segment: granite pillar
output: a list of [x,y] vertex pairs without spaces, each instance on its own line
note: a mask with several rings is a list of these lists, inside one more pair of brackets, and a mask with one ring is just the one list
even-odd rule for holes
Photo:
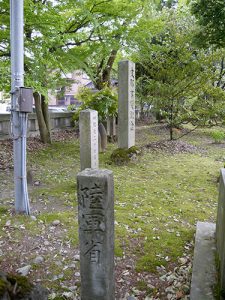
[[113,173],[108,170],[101,170],[87,169],[77,174],[78,196],[78,213],[79,229],[80,251],[81,294],[81,300],[115,300],[114,289],[114,196]]
[[99,167],[98,144],[98,112],[94,110],[87,109],[80,112],[79,121],[80,143],[80,158],[81,170],[84,170],[86,168],[91,168],[96,169]]
[[135,145],[135,64],[132,62],[127,60],[125,61],[119,61],[119,72],[118,77],[119,81],[118,98],[119,101],[118,106],[118,147],[127,149]]

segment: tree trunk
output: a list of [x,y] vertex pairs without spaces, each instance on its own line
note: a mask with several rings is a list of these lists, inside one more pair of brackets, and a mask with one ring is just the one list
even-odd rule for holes
[[109,56],[105,67],[103,67],[104,63],[104,60],[102,60],[98,68],[98,74],[96,80],[95,85],[98,90],[100,90],[104,88],[104,86],[110,86],[111,84],[110,80],[110,76],[112,69],[114,61],[115,61],[118,50],[112,50]]
[[107,84],[109,87],[110,85],[110,75],[112,70],[113,64],[116,58],[118,50],[112,50],[108,59],[105,69],[103,70],[102,79],[103,77],[103,82]]
[[43,115],[47,129],[49,133],[49,137],[50,135],[50,129],[51,131],[50,125],[50,121],[48,109],[48,103],[47,103],[44,95],[41,95],[41,106]]
[[173,99],[171,104],[170,111],[170,122],[169,126],[170,130],[170,140],[173,140],[173,124],[174,126],[173,121],[173,116],[174,110],[173,112],[174,108],[174,103]]
[[48,107],[49,106],[45,103],[44,102],[44,98],[43,94],[41,97],[39,93],[36,92],[32,95],[34,96],[36,112],[39,127],[40,137],[41,141],[46,144],[49,143],[51,143],[51,139],[49,127],[49,121],[48,112],[46,112],[46,107]]
[[173,138],[173,128],[171,124],[170,125],[170,129],[169,127],[170,131],[170,139],[172,142]]
[[140,115],[140,120],[142,120],[142,122],[145,118],[145,114],[143,106],[141,106]]

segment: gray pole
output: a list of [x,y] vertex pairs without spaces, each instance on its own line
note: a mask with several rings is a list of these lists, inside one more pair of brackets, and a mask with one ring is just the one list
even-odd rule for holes
[[26,141],[27,113],[19,112],[18,104],[19,88],[24,86],[24,48],[23,25],[23,11],[24,9],[23,0],[10,0],[10,27],[11,49],[11,95],[12,93],[11,102],[11,113],[12,131],[14,155],[14,172],[15,194],[15,208],[16,212],[29,214],[29,202],[27,190],[26,169]]

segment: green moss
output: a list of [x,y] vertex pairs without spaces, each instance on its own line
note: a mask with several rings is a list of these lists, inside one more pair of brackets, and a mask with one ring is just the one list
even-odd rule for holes
[[70,224],[72,225],[73,220],[74,222],[75,212],[71,211],[65,211],[63,212],[59,212],[47,213],[43,213],[39,218],[47,224],[48,224],[54,221],[54,220],[58,220],[62,222],[64,224]]
[[147,293],[145,294],[149,296],[152,295],[155,291],[156,293],[156,289],[149,288],[147,283],[143,280],[142,280],[138,281],[138,282],[136,286],[137,290],[144,291]]
[[121,246],[120,241],[116,240],[115,241],[115,247],[114,252],[115,256],[120,257],[124,256],[123,255],[123,250]]
[[0,296],[3,296],[7,290],[8,284],[6,280],[4,278],[0,278]]
[[[215,222],[218,193],[215,179],[218,175],[219,170],[224,164],[224,149],[213,144],[209,130],[203,129],[186,136],[183,140],[190,144],[201,146],[207,151],[193,154],[187,153],[180,153],[172,155],[170,153],[145,151],[144,155],[138,157],[138,163],[124,163],[120,156],[124,149],[115,149],[115,144],[109,144],[106,152],[99,155],[100,168],[112,170],[114,175],[115,205],[115,256],[131,255],[135,258],[138,272],[155,272],[158,265],[167,265],[166,256],[170,258],[171,263],[177,263],[177,259],[184,251],[184,245],[194,237],[196,220],[203,221]],[[38,187],[33,187],[29,194],[32,199],[31,203],[38,203],[40,198],[50,206],[51,202],[54,209],[47,212],[42,210],[43,204],[39,209],[40,213],[35,221],[16,215],[12,217],[6,212],[6,216],[1,216],[0,224],[3,229],[7,220],[11,219],[13,227],[17,222],[25,225],[25,230],[14,230],[15,250],[24,235],[34,237],[35,233],[43,232],[43,225],[38,221],[43,220],[46,226],[58,218],[62,224],[57,227],[58,239],[71,242],[73,248],[78,247],[78,231],[76,201],[76,175],[80,169],[79,154],[79,145],[77,141],[64,143],[55,143],[46,149],[29,154],[29,163],[37,168],[35,176],[42,184]],[[137,145],[141,146],[151,142],[168,138],[168,133],[157,129],[157,125],[137,127]],[[40,276],[42,283],[53,291],[62,292],[62,287],[57,280],[51,282],[52,274],[48,277],[39,270],[33,276]],[[54,266],[51,255],[48,256],[49,269],[53,270],[56,275],[62,272],[63,266]],[[113,163],[109,167],[108,163],[112,151],[119,155],[119,166]],[[129,158],[129,152],[137,154],[139,148],[125,150],[125,160]],[[62,281],[66,286],[70,276],[66,274]],[[65,204],[69,198],[69,204],[75,208],[69,211]],[[3,240],[6,235],[5,231],[0,231]],[[34,254],[28,254],[28,260]],[[146,284],[141,283],[144,290]],[[161,239],[153,239],[157,236]],[[65,264],[70,265],[71,261]]]
[[123,149],[119,148],[115,150],[114,150],[112,154],[111,153],[111,158],[112,162],[113,162],[118,165],[121,165],[129,162],[129,157],[126,149]]
[[127,148],[127,153],[132,154],[141,154],[141,148],[137,146],[134,146],[130,147],[128,150]]
[[136,156],[141,154],[141,152],[140,148],[136,146],[133,146],[128,149],[118,148],[113,151],[110,158],[111,158],[111,161],[117,165],[122,165],[126,164],[130,161]]
[[16,299],[18,299],[22,298],[31,292],[32,288],[33,288],[33,284],[32,284],[28,281],[27,277],[18,275],[9,274],[8,276],[7,274],[7,280],[11,283],[11,287],[9,292],[12,297],[12,299],[15,299],[15,293],[16,295]]
[[8,211],[7,207],[2,206],[1,208],[0,206],[0,215],[6,214]]

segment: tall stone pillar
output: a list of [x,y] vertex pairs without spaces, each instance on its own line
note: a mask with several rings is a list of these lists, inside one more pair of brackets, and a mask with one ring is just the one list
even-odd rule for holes
[[114,289],[114,196],[113,173],[108,170],[102,170],[86,169],[77,175],[78,197],[78,213],[79,229],[80,251],[81,294],[81,300],[115,300]]
[[132,62],[127,60],[119,62],[119,72],[118,76],[119,80],[119,87],[118,94],[119,98],[118,115],[118,147],[127,149],[135,145],[135,64]]
[[80,143],[80,158],[81,170],[84,170],[86,168],[91,168],[96,169],[99,167],[98,144],[98,112],[94,110],[87,109],[80,112],[79,121]]

